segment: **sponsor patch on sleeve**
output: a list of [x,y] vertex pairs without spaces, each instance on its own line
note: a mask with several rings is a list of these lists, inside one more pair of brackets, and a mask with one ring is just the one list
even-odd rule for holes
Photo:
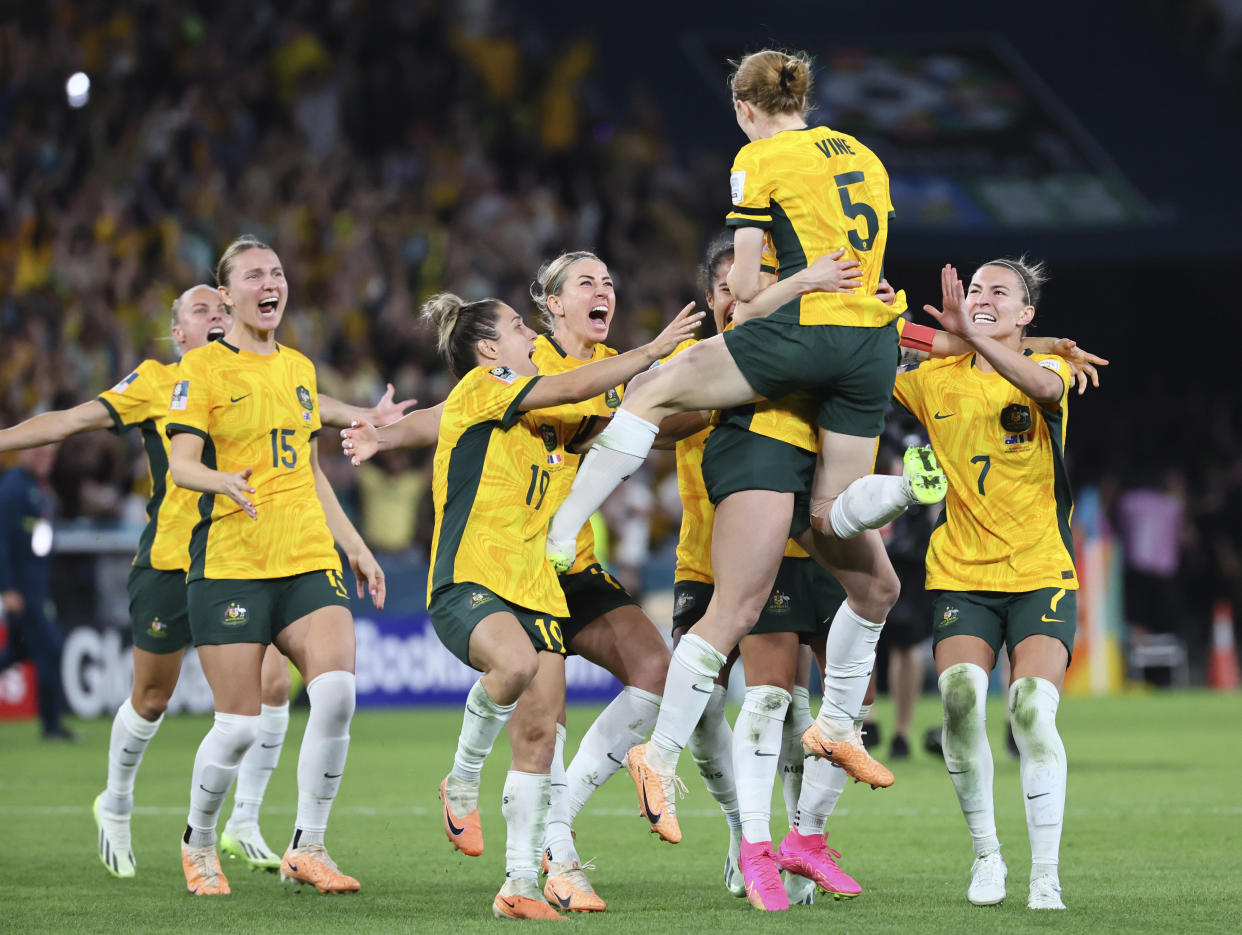
[[1061,368],[1062,363],[1060,360],[1048,359],[1039,361],[1039,365],[1048,369],[1059,372]]
[[746,171],[732,171],[730,179],[732,204],[738,205],[743,201],[745,187]]
[[124,393],[134,381],[135,382],[139,375],[138,371],[134,371],[129,375],[114,386],[110,392],[118,394]]
[[172,410],[178,410],[183,411],[187,409],[188,404],[189,384],[189,380],[177,381],[173,388],[169,409]]
[[507,384],[513,383],[517,379],[517,375],[509,368],[503,366],[490,369],[489,371],[490,375],[501,382]]

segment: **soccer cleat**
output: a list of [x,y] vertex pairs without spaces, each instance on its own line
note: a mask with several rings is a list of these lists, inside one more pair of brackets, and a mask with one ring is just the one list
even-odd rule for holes
[[766,911],[782,911],[789,909],[789,899],[779,872],[780,866],[769,841],[752,844],[743,837],[741,845],[739,862],[745,883],[747,899],[754,908]]
[[909,759],[910,755],[909,745],[907,740],[903,735],[895,735],[891,744],[889,758],[891,760],[905,760]]
[[534,879],[520,878],[508,878],[495,898],[493,904],[493,915],[497,919],[548,921],[566,919],[548,904],[540,895],[537,883]]
[[969,902],[977,906],[997,905],[1005,900],[1007,869],[999,850],[990,854],[976,858],[971,868],[971,881],[967,894]]
[[543,890],[544,895],[549,905],[570,912],[604,912],[607,905],[595,892],[584,871],[595,867],[589,860],[585,865],[578,862],[561,862],[549,861],[547,870],[548,878]]
[[98,843],[100,859],[109,873],[120,878],[129,878],[135,876],[136,861],[132,851],[129,816],[118,815],[104,811],[101,806],[102,794],[93,801],[93,813],[98,831]]
[[182,863],[188,891],[195,895],[229,895],[231,891],[227,879],[221,869],[215,845],[195,846],[187,845],[182,839],[181,844]]
[[359,881],[341,872],[322,844],[318,843],[287,849],[280,863],[280,882],[309,883],[321,893],[339,893],[358,892],[362,888]]
[[734,897],[746,897],[746,886],[742,874],[739,862],[739,850],[734,848],[740,848],[740,840],[736,846],[731,841],[730,848],[725,858],[723,874],[726,887]]
[[817,886],[813,880],[793,873],[784,873],[784,884],[786,891],[789,905],[813,905]]
[[439,790],[439,797],[443,805],[443,821],[446,835],[455,848],[468,856],[480,856],[483,852],[484,846],[481,821],[477,807],[470,813],[462,818],[455,815],[450,805],[447,787],[448,777],[442,781]]
[[804,835],[792,828],[778,848],[776,860],[787,873],[796,874],[814,881],[817,886],[837,899],[852,898],[862,893],[861,886],[840,868],[836,861],[841,857],[840,852],[826,846],[826,834]]
[[651,766],[647,756],[647,743],[630,748],[625,759],[625,764],[635,784],[639,802],[640,814],[648,820],[651,826],[651,831],[669,843],[679,843],[682,837],[676,815],[676,798],[678,794],[686,795],[686,787],[675,773],[665,775]]
[[262,836],[260,830],[256,824],[234,827],[231,833],[227,826],[220,839],[219,849],[231,860],[241,859],[247,863],[252,870],[259,869],[275,872],[280,868],[281,858],[271,851]]
[[858,782],[868,783],[874,788],[892,786],[894,779],[892,772],[869,755],[858,732],[849,740],[836,741],[828,739],[821,730],[818,723],[813,723],[802,736],[803,747],[807,753],[827,759],[843,769]]
[[1066,907],[1061,898],[1061,889],[1056,873],[1044,873],[1038,874],[1033,872],[1029,884],[1028,908],[1039,910],[1065,910]]
[[908,447],[903,458],[903,491],[911,504],[929,505],[937,503],[944,499],[948,487],[947,478],[930,446]]
[[574,540],[560,541],[555,540],[549,535],[546,540],[545,547],[545,554],[547,558],[553,565],[558,574],[565,574],[569,572],[573,565],[576,556],[577,548],[576,537]]

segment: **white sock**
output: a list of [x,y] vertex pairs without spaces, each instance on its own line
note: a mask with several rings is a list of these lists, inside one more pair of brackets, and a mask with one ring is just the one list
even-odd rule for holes
[[468,815],[477,807],[477,796],[483,763],[516,707],[516,702],[509,705],[499,705],[488,694],[480,679],[475,682],[467,696],[460,735],[449,777],[450,804],[455,814]]
[[550,799],[545,846],[549,860],[571,863],[579,860],[572,838],[572,820],[570,815],[569,786],[563,759],[566,736],[566,727],[558,723],[556,727],[556,738],[550,774]]
[[748,688],[742,708],[735,724],[733,750],[734,772],[739,804],[742,831],[746,840],[752,843],[771,841],[770,822],[772,794],[781,747],[782,727],[791,698],[790,693],[776,686],[762,685]]
[[855,480],[834,501],[828,514],[833,533],[839,539],[852,539],[867,529],[878,529],[886,525],[906,510],[910,503],[904,489],[904,478],[900,476],[869,474]]
[[549,527],[548,540],[558,543],[574,541],[583,526],[616,488],[642,465],[658,432],[657,426],[621,408],[615,411],[609,424],[600,434],[579,465],[569,494],[553,516]]
[[673,652],[667,676],[664,695],[648,749],[649,760],[653,751],[657,762],[651,763],[654,767],[675,770],[681,751],[686,745],[713,693],[716,679],[727,658],[701,638],[691,633],[682,638]]
[[1063,825],[1067,770],[1067,759],[1065,749],[1056,727],[1056,715],[1060,695],[1052,683],[1041,678],[1025,677],[1014,681],[1009,693],[1010,720],[1021,757],[1020,768],[1032,858],[1033,875],[1039,868],[1055,874]]
[[216,712],[214,716],[213,724],[197,750],[193,768],[190,802],[185,843],[195,847],[215,844],[218,817],[225,797],[235,778],[244,754],[257,737],[259,717]]
[[503,791],[502,812],[507,827],[506,850],[506,874],[508,878],[536,880],[540,863],[541,849],[546,836],[550,803],[550,774],[533,774],[509,769]]
[[242,760],[237,778],[233,809],[225,828],[257,825],[261,806],[268,783],[278,764],[289,723],[289,706],[287,702],[279,706],[262,705],[259,718],[257,743],[253,743]]
[[720,806],[731,829],[740,829],[737,794],[734,778],[732,752],[732,732],[724,713],[727,691],[723,686],[716,684],[698,723],[692,733],[688,743],[688,748],[709,793]]
[[334,670],[320,674],[308,683],[306,689],[310,704],[310,711],[301,746],[298,765],[298,803],[294,835],[290,847],[297,848],[312,844],[322,844],[331,808],[338,791],[346,762],[350,738],[349,729],[356,702],[355,674],[342,670]]
[[792,694],[792,699],[784,720],[780,755],[778,765],[787,817],[791,825],[797,810],[804,777],[804,761],[806,756],[802,743],[802,735],[813,723],[809,702],[809,690],[802,686],[794,686]]
[[147,746],[158,730],[162,722],[162,715],[154,721],[148,721],[140,716],[133,707],[130,699],[126,698],[117,711],[113,722],[110,739],[106,790],[101,800],[101,810],[118,815],[128,816],[132,813],[134,781]]
[[842,601],[835,614],[827,639],[823,702],[816,722],[830,740],[845,740],[853,737],[855,720],[862,706],[875,660],[875,647],[884,624],[866,620],[853,611],[847,601]]
[[568,820],[571,825],[590,796],[620,768],[629,749],[644,742],[652,730],[659,712],[661,696],[627,685],[609,704],[588,728],[572,761],[565,771],[568,785]]
[[803,779],[797,808],[792,826],[802,835],[824,834],[827,819],[832,813],[849,780],[848,774],[828,760],[818,757],[808,757],[805,764]]
[[988,685],[988,673],[978,666],[970,663],[958,663],[945,670],[938,679],[944,710],[942,742],[945,763],[954,785],[973,843],[974,853],[978,858],[999,849],[994,816],[993,787],[994,768],[992,754],[986,733],[985,705]]

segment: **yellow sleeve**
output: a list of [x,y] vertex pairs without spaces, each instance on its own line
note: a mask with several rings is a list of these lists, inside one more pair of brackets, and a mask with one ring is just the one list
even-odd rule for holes
[[924,388],[926,372],[919,373],[921,362],[915,362],[901,368],[896,377],[893,394],[895,400],[907,409],[921,422],[926,424],[926,419],[924,407]]
[[1055,355],[1032,355],[1032,357],[1039,365],[1056,373],[1062,380],[1062,392],[1056,403],[1044,406],[1045,409],[1057,409],[1065,406],[1070,388],[1073,384],[1072,371],[1064,359]]
[[168,400],[155,398],[160,388],[160,378],[163,365],[154,361],[142,361],[134,371],[110,389],[97,396],[98,401],[102,403],[113,419],[113,431],[119,434],[138,425],[147,419],[155,408],[164,405]]
[[471,423],[498,422],[507,430],[517,423],[522,414],[520,407],[521,402],[539,380],[540,376],[528,377],[518,375],[506,367],[486,369],[480,367],[474,370],[463,379],[463,398],[461,408]]
[[168,423],[165,430],[170,437],[177,432],[187,432],[207,438],[210,433],[210,421],[216,387],[210,367],[204,359],[204,352],[211,348],[206,347],[188,352],[183,358],[179,370],[179,378],[173,386],[168,408]]
[[732,208],[726,217],[726,227],[757,227],[766,231],[771,228],[773,221],[771,209],[772,196],[775,186],[775,180],[766,178],[757,144],[751,143],[740,150],[733,164],[730,180]]
[[761,255],[761,265],[760,269],[762,273],[776,275],[779,270],[779,264],[770,231],[764,235],[763,247]]

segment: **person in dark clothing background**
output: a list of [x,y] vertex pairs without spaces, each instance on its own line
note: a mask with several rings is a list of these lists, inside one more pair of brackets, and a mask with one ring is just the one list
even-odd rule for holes
[[0,478],[0,597],[9,637],[0,655],[0,672],[25,659],[35,663],[39,711],[44,740],[75,740],[74,735],[62,725],[61,659],[63,639],[50,593],[50,574],[54,499],[48,483],[58,446],[50,445],[21,452],[17,464]]

